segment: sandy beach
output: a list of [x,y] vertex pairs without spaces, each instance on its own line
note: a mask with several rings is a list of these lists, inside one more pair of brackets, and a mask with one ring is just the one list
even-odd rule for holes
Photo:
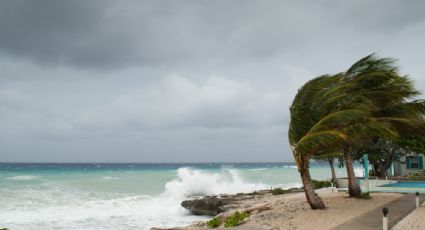
[[252,216],[248,223],[256,223],[269,226],[272,229],[283,229],[287,230],[298,229],[323,229],[321,230],[331,229],[339,225],[393,200],[401,196],[400,194],[382,193],[372,194],[372,200],[367,200],[350,198],[344,193],[333,193],[328,189],[319,192],[327,206],[327,209],[322,211],[318,210],[311,210],[305,198],[303,193],[285,196],[281,198],[277,197],[272,197],[272,209]]
[[[252,214],[243,225],[260,225],[265,227],[265,229],[293,230],[297,229],[301,230],[318,229],[324,230],[331,229],[354,218],[389,202],[401,196],[401,194],[389,193],[373,193],[370,200],[348,198],[347,194],[343,192],[332,192],[330,188],[317,191],[323,199],[327,206],[327,210],[311,210],[306,200],[304,193],[300,193],[280,195],[275,195],[268,194],[260,198],[255,198],[246,202],[240,207],[246,207],[264,204],[268,202],[270,205],[270,210],[268,210]],[[207,229],[207,226],[197,223],[189,227],[177,229]],[[400,230],[405,228],[396,228]]]

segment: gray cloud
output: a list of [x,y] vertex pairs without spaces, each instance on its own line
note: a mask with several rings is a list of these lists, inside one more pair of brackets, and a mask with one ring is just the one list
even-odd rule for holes
[[270,126],[287,124],[289,120],[287,113],[285,94],[281,91],[259,92],[250,85],[216,76],[207,77],[205,84],[199,85],[181,76],[172,75],[165,78],[161,83],[158,88],[147,90],[143,88],[129,91],[116,96],[110,103],[84,114],[80,122],[92,127],[120,126],[124,125],[135,128],[146,129],[158,128],[160,129],[167,128],[202,127],[215,129],[228,127],[243,128]]
[[[317,1],[313,2],[271,1],[259,3],[258,1],[219,1],[210,2],[200,1],[180,1],[176,2],[154,1],[66,1],[44,0],[35,2],[20,0],[16,1],[1,1],[0,6],[0,49],[9,54],[27,58],[38,63],[62,65],[71,65],[84,68],[106,69],[136,65],[188,64],[197,60],[220,60],[224,62],[236,62],[238,58],[267,57],[284,53],[292,54],[305,48],[310,49],[319,40],[325,44],[333,44],[339,49],[338,43],[346,44],[345,40],[365,36],[390,36],[399,30],[418,23],[422,23],[425,18],[423,14],[425,7],[422,1],[411,1],[407,4],[400,0],[382,1],[358,1],[354,2],[342,1]],[[305,45],[299,47],[300,42]]]
[[298,88],[306,81],[317,75],[343,71],[358,59],[375,51],[381,56],[398,58],[402,73],[411,75],[419,89],[425,90],[425,69],[422,62],[425,51],[425,3],[418,1],[387,0],[383,1],[194,1],[69,1],[43,0],[37,1],[9,0],[0,1],[0,154],[0,161],[233,161],[243,158],[247,161],[292,161],[286,135],[290,104]]

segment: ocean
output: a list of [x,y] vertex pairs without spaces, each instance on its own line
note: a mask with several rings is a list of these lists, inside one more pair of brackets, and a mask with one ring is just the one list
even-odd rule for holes
[[[0,228],[6,227],[12,230],[64,229],[85,229],[89,230],[102,229],[126,230],[133,229],[144,230],[153,227],[167,227],[187,225],[194,221],[207,220],[208,217],[190,215],[187,211],[180,206],[181,201],[191,196],[200,195],[232,194],[240,192],[247,192],[274,187],[288,188],[293,187],[301,187],[300,177],[294,163],[218,163],[140,164],[114,164],[92,163],[88,164],[32,163],[0,163]],[[332,177],[328,164],[313,163],[311,167],[312,177],[316,179],[326,179]],[[338,177],[346,176],[345,169],[336,168]],[[361,168],[357,167],[356,171],[361,175]]]

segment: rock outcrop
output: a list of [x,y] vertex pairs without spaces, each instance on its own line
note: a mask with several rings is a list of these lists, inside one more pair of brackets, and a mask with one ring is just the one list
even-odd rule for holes
[[221,213],[240,208],[246,208],[241,206],[242,204],[246,205],[246,200],[255,200],[255,198],[259,198],[270,192],[269,190],[263,190],[265,191],[260,191],[252,193],[241,193],[234,195],[211,196],[197,197],[182,202],[180,205],[190,211],[194,215],[202,215],[215,216]]
[[227,199],[228,198],[224,199],[214,196],[209,196],[198,199],[190,200],[186,200],[181,203],[181,206],[187,209],[194,215],[205,215],[214,216],[225,211],[225,206],[235,201],[235,200],[231,198]]

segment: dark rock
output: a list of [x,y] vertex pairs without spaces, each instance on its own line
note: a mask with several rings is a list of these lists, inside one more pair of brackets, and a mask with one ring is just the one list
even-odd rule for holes
[[[240,193],[233,195],[227,195],[225,194],[218,196],[192,197],[192,199],[186,200],[181,203],[181,206],[187,209],[194,215],[202,215],[215,216],[221,213],[240,208],[244,205],[244,200],[253,200],[261,197],[271,193],[271,190],[261,190],[250,193]],[[300,192],[304,190],[297,188],[292,188],[289,192]]]
[[224,199],[215,197],[204,197],[204,198],[192,200],[188,200],[181,202],[181,206],[189,210],[192,214],[197,215],[205,215],[214,216],[224,211],[223,206],[227,204],[228,204],[228,199]]

